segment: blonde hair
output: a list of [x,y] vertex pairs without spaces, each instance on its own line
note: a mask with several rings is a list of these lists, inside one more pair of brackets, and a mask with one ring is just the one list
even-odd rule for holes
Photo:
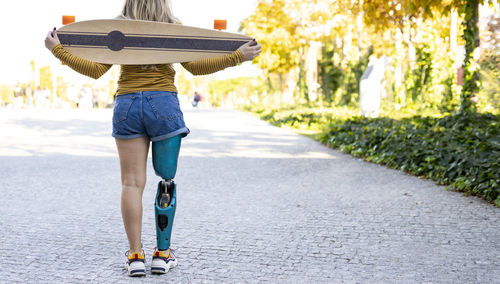
[[[136,20],[153,21],[177,24],[181,24],[180,20],[173,15],[170,3],[170,0],[126,0],[121,14],[119,18],[129,19]],[[158,71],[157,65],[141,65],[142,70],[147,70]]]
[[122,12],[121,17],[136,20],[153,21],[169,23],[180,24],[179,19],[174,16],[171,9],[170,0],[126,0]]

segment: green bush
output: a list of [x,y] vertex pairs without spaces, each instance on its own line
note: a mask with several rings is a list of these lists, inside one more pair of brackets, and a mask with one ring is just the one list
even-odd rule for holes
[[420,117],[405,118],[400,120],[385,118],[372,119],[357,117],[343,121],[335,121],[324,134],[319,137],[320,141],[355,156],[362,157],[369,161],[382,164],[420,176],[434,180],[440,184],[448,185],[452,188],[469,194],[482,196],[489,201],[494,201],[496,205],[500,207],[500,128],[499,117],[489,114],[472,113],[468,115],[460,114],[448,116],[442,118]]

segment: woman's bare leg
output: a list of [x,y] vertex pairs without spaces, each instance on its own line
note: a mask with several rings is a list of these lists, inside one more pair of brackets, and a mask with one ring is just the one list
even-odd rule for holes
[[125,229],[129,243],[131,253],[137,252],[141,252],[141,241],[142,219],[143,208],[142,207],[142,197],[146,181],[146,175],[147,157],[149,149],[149,139],[145,137],[126,140],[122,139],[115,139],[119,155],[121,172],[121,182],[122,186],[121,201],[121,211]]

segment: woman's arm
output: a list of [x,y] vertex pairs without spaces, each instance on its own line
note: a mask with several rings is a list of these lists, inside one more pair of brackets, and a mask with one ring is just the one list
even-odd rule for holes
[[238,64],[244,62],[241,52],[235,51],[234,53],[225,55],[219,57],[213,58],[202,59],[189,62],[181,63],[184,68],[194,75],[205,75],[214,73],[222,70],[228,67],[236,66]]
[[239,49],[231,54],[224,55],[219,57],[197,60],[190,62],[181,63],[183,67],[194,75],[205,75],[214,73],[222,70],[228,67],[236,66],[236,65],[248,60],[252,60],[261,53],[261,46],[257,44],[255,40],[252,40],[239,48]]
[[60,43],[55,30],[51,32],[49,32],[45,40],[45,44],[48,49],[59,59],[65,64],[77,72],[92,78],[98,79],[110,69],[112,65],[108,64],[102,64],[79,58],[71,54],[64,49]]

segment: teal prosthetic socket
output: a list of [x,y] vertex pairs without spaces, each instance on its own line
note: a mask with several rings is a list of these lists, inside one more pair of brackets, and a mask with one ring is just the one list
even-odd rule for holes
[[160,250],[167,250],[170,246],[170,240],[176,208],[176,186],[173,180],[176,174],[177,164],[181,141],[181,135],[177,136],[153,143],[152,154],[153,152],[153,165],[157,175],[165,180],[159,182],[155,202],[155,218],[157,238],[157,248]]
[[173,179],[175,176],[177,168],[177,163],[180,149],[181,141],[181,137],[182,136],[178,135],[161,141],[154,142],[152,143],[153,165],[156,175],[161,177],[164,179]]

